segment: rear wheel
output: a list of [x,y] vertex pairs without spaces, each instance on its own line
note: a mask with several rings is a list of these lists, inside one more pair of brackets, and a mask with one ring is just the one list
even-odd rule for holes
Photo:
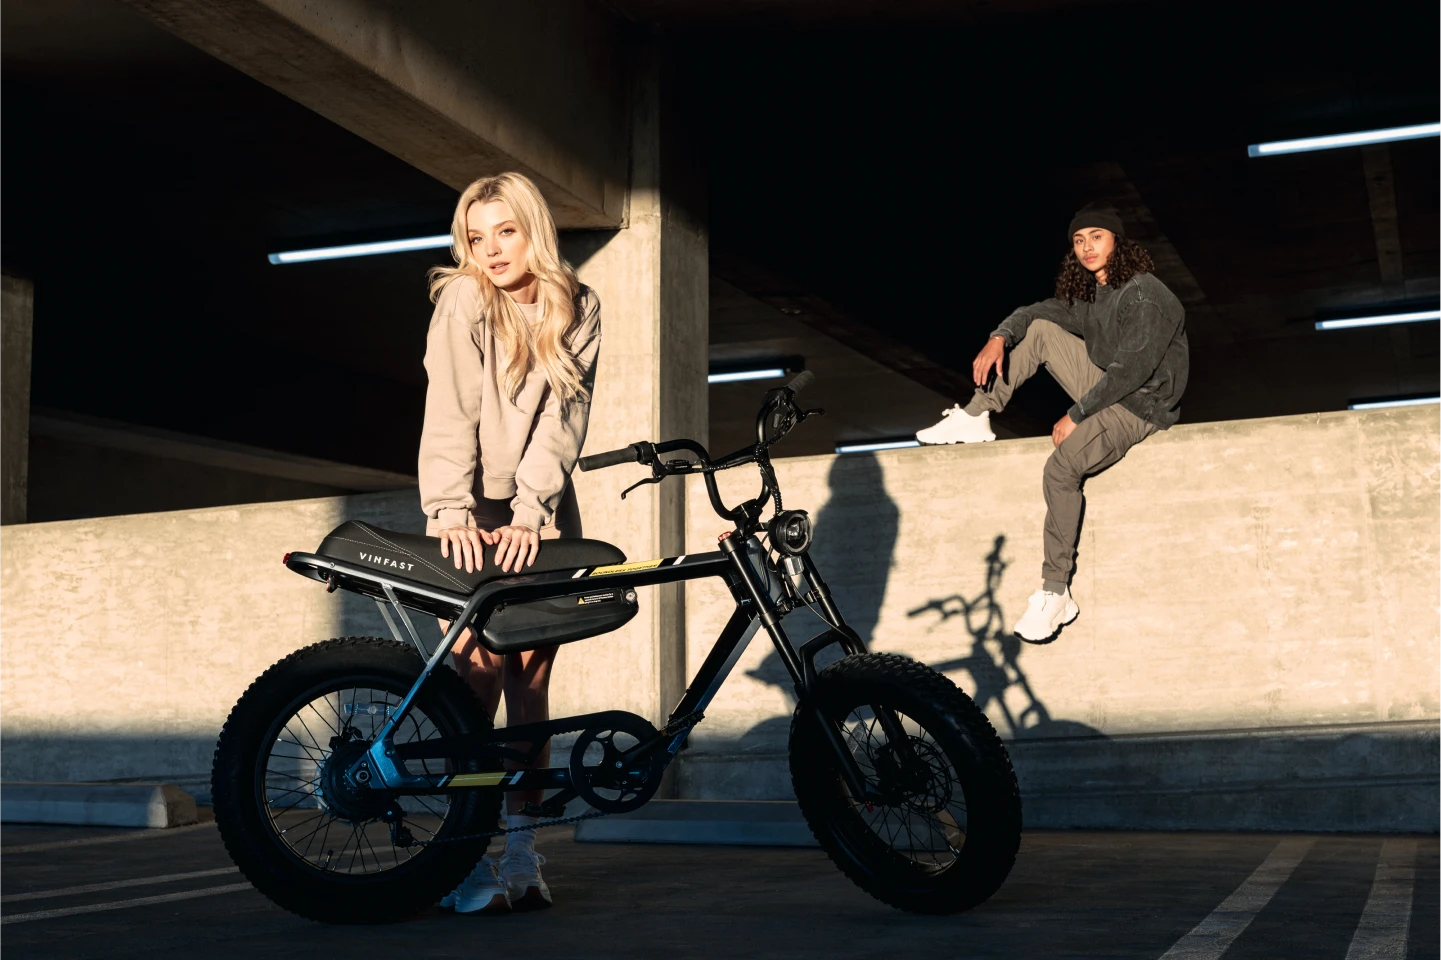
[[[230,714],[215,752],[212,786],[217,826],[231,856],[254,886],[280,906],[311,919],[330,922],[383,922],[404,918],[437,901],[471,870],[487,848],[487,839],[460,840],[427,847],[392,843],[391,819],[420,841],[443,840],[496,828],[500,793],[474,790],[423,796],[397,796],[349,785],[342,774],[364,753],[424,669],[414,650],[388,640],[348,637],[305,648],[275,664],[251,685]],[[467,686],[451,670],[435,670],[395,734],[395,744],[462,735],[491,727]],[[445,760],[409,760],[412,772],[438,773],[480,769],[474,762],[459,769]]]
[[1022,815],[1017,782],[1006,751],[984,714],[944,676],[908,658],[887,654],[865,654],[845,657],[820,673],[817,685],[818,704],[869,782],[885,800],[864,801],[852,796],[814,716],[799,707],[792,722],[790,753],[792,784],[803,814],[822,848],[849,878],[877,899],[904,910],[929,914],[964,911],[989,898],[1007,878],[1019,845]]

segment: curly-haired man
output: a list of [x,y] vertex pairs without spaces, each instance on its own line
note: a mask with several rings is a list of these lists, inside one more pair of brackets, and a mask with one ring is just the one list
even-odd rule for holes
[[995,440],[989,425],[989,413],[1002,411],[1016,388],[1044,365],[1075,403],[1051,430],[1054,449],[1043,470],[1043,488],[1047,509],[1043,533],[1042,588],[1034,593],[1013,632],[1023,639],[1038,642],[1050,638],[1080,613],[1069,591],[1081,521],[1084,479],[1116,464],[1135,443],[1176,423],[1189,368],[1183,306],[1154,274],[1152,260],[1140,244],[1125,237],[1124,226],[1113,206],[1092,202],[1079,211],[1070,224],[1072,250],[1063,259],[1053,298],[1015,310],[992,334],[972,364],[976,391],[968,404],[949,409],[940,423],[917,433],[919,441],[930,444]]

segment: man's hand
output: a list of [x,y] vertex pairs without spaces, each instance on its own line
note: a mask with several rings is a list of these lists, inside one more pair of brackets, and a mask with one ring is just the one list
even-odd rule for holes
[[1076,429],[1077,425],[1067,414],[1057,421],[1053,428],[1052,436],[1053,444],[1057,447],[1063,443],[1072,433]]
[[993,367],[996,377],[1001,378],[1005,352],[1005,344],[1003,338],[996,336],[989,338],[985,346],[976,357],[973,364],[973,375],[975,384],[984,388]]

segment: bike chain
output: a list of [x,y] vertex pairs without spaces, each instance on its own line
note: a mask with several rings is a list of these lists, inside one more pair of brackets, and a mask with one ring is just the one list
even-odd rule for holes
[[[499,829],[437,840],[426,841],[412,838],[412,843],[404,846],[419,846],[423,847],[479,839],[487,839],[525,830],[536,830],[547,827],[565,825],[609,815],[606,811],[592,810],[575,816],[539,822],[530,826]],[[704,716],[703,710],[696,710],[667,724],[660,732],[671,735],[698,723]]]
[[563,825],[596,818],[607,815],[604,811],[590,810],[585,813],[571,817],[539,822],[531,826],[507,828],[436,840],[415,840],[411,845],[423,847],[486,838],[491,838],[525,830],[537,830],[542,828]]

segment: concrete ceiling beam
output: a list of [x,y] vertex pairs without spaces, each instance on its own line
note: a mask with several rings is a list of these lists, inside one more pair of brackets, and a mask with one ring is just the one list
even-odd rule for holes
[[547,198],[561,228],[616,228],[625,223],[628,168],[627,83],[624,24],[584,0],[556,0],[542,4],[506,4],[492,0],[435,0],[422,4],[365,0],[125,0],[161,27],[458,190],[479,176],[515,169],[534,179]]

